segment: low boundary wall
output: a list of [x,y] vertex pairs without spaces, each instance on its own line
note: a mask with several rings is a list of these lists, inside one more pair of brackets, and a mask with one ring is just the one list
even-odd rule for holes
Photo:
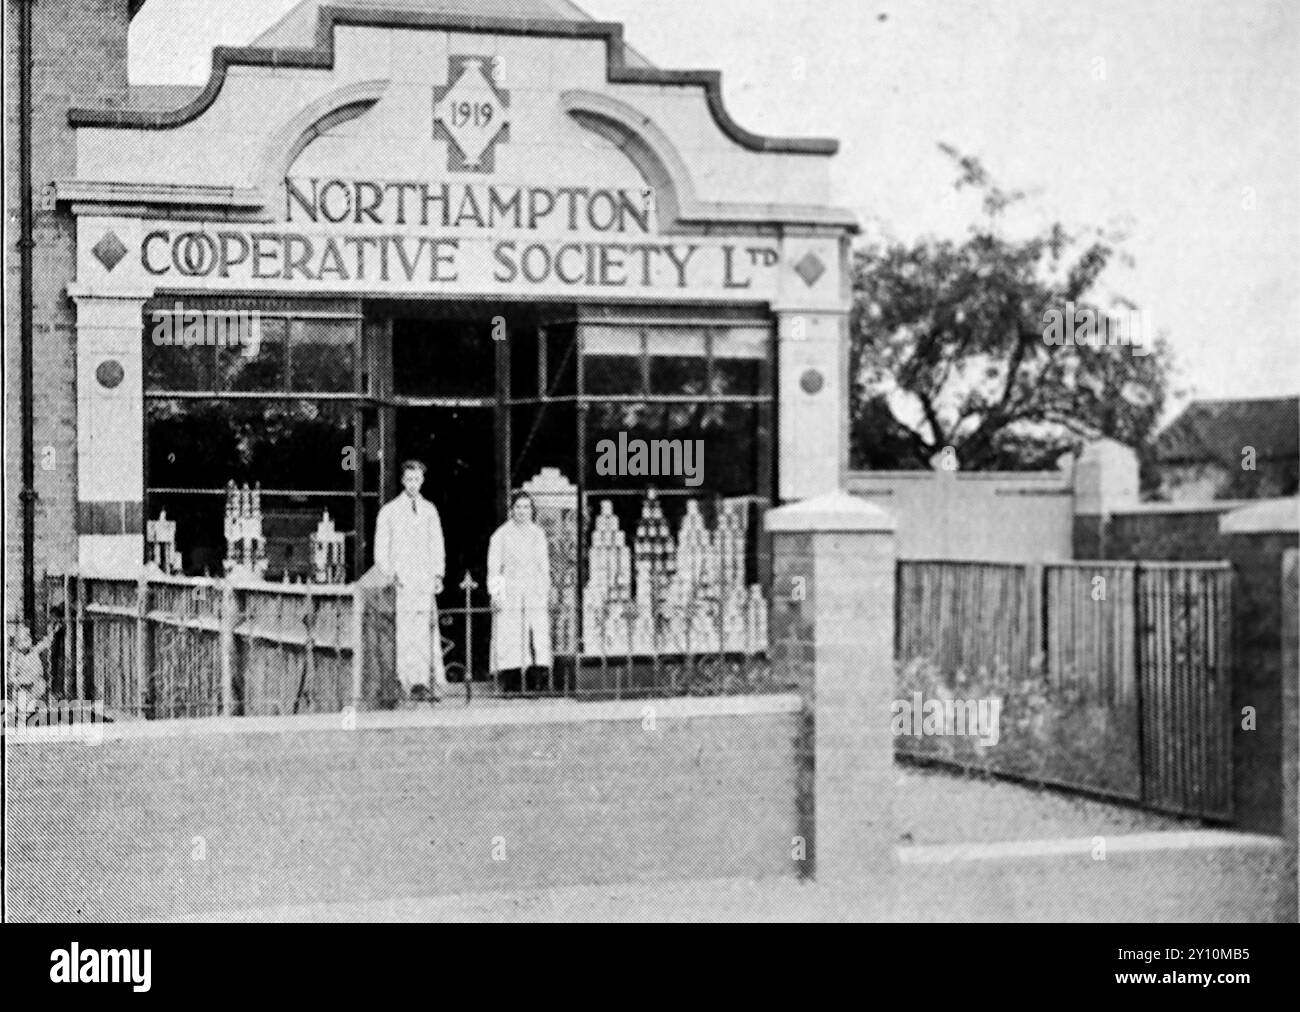
[[557,702],[354,715],[350,729],[340,715],[151,722],[145,725],[108,725],[102,744],[15,742],[9,748],[8,915],[11,920],[83,921],[155,919],[240,909],[615,882],[800,874],[791,843],[801,832],[800,765],[809,760],[805,711],[798,695],[600,702]]

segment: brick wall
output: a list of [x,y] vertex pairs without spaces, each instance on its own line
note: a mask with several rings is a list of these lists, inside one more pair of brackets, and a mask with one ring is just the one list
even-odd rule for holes
[[[1235,823],[1239,828],[1278,833],[1282,826],[1284,720],[1289,712],[1284,707],[1282,646],[1281,561],[1284,550],[1297,544],[1296,534],[1221,534],[1219,529],[1221,516],[1242,505],[1238,502],[1225,502],[1208,511],[1148,507],[1138,511],[1075,518],[1075,557],[1082,559],[1125,559],[1175,561],[1231,561],[1234,574],[1233,656],[1233,742]],[[1253,706],[1257,721],[1255,730],[1242,729],[1242,707]]]
[[[1273,833],[1282,832],[1282,772],[1285,719],[1283,680],[1288,674],[1283,665],[1282,560],[1284,550],[1297,546],[1296,534],[1225,535],[1225,557],[1233,563],[1234,583],[1234,788],[1238,827]],[[1254,731],[1241,730],[1241,711],[1244,706],[1255,707],[1257,727]]]
[[[743,714],[720,712],[742,700],[680,700],[615,704],[565,704],[570,713],[622,713],[621,719],[535,720],[533,707],[492,707],[495,715],[472,724],[457,721],[457,713],[367,715],[399,726],[346,730],[308,718],[282,719],[275,730],[197,733],[177,725],[151,725],[132,737],[96,745],[22,743],[9,750],[8,915],[15,920],[106,920],[155,918],[223,910],[626,881],[796,874],[791,848],[797,822],[795,743],[801,717],[794,697],[764,697]],[[655,731],[643,728],[642,707],[657,707]],[[504,838],[505,861],[492,859],[495,838]],[[205,860],[194,860],[195,836],[204,838]]]
[[[75,273],[75,222],[68,209],[44,209],[40,196],[51,181],[75,175],[75,138],[66,118],[70,107],[121,104],[127,93],[127,0],[42,0],[31,5],[33,24],[32,180],[35,193],[33,351],[36,466],[36,560],[38,573],[51,566],[70,564],[75,558],[76,452],[75,308],[65,292]],[[19,0],[6,0],[5,36],[5,89],[7,260],[5,325],[6,497],[6,621],[20,613],[22,580],[20,351],[19,160]]]
[[1113,513],[1108,516],[1078,515],[1074,516],[1073,557],[1081,560],[1126,559],[1173,561],[1214,561],[1225,559],[1226,543],[1219,533],[1219,521],[1222,515],[1242,505],[1235,501],[1226,501],[1214,509],[1180,511],[1175,508],[1147,509],[1140,512]]

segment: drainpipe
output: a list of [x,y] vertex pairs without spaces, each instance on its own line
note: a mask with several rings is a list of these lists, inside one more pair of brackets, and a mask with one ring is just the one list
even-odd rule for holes
[[32,0],[19,0],[19,143],[21,216],[19,246],[20,260],[21,428],[22,450],[22,486],[21,491],[23,554],[23,615],[29,627],[35,629],[35,486],[33,359],[33,267],[34,233],[32,187],[32,148],[31,144],[32,92]]

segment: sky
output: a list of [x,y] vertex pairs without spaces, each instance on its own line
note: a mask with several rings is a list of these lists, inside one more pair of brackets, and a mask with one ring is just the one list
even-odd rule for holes
[[[596,19],[623,22],[627,40],[659,67],[721,69],[726,107],[739,124],[757,133],[836,137],[842,145],[832,164],[835,203],[855,210],[867,236],[961,238],[980,214],[975,197],[954,191],[955,168],[937,146],[943,142],[980,159],[1000,186],[1030,192],[1009,226],[1037,231],[1056,220],[1075,228],[1122,227],[1133,265],[1109,268],[1103,292],[1133,299],[1174,348],[1180,397],[1261,397],[1300,393],[1300,2],[1282,0],[580,0]],[[130,72],[133,83],[205,83],[214,45],[245,45],[294,5],[295,0],[149,0],[130,30]]]

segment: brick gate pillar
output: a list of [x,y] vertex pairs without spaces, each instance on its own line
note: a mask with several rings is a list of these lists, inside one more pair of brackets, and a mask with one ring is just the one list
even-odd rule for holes
[[888,874],[895,846],[893,744],[890,729],[890,703],[894,697],[895,520],[878,506],[840,491],[768,511],[766,524],[773,537],[773,611],[771,643],[778,674],[796,681],[812,708],[811,812],[804,808],[815,848],[815,875],[818,881],[846,884]]

